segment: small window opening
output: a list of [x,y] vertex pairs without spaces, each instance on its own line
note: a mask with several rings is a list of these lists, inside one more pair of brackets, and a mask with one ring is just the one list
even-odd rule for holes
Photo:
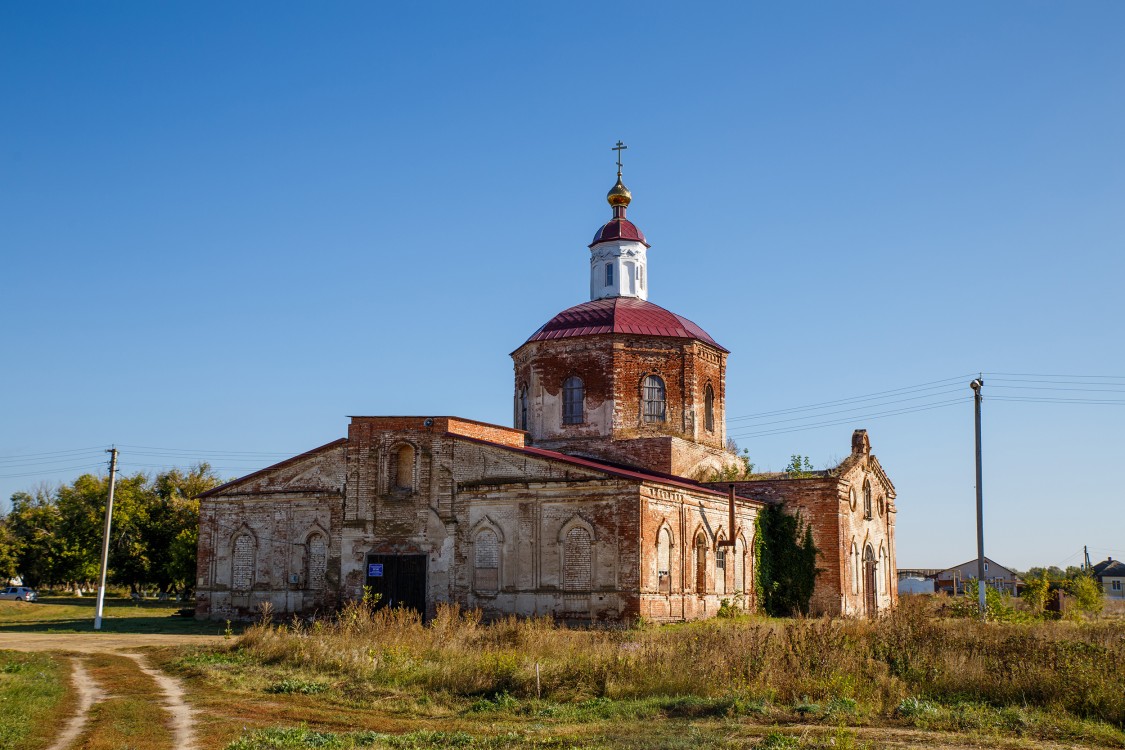
[[705,391],[705,413],[704,417],[705,425],[705,429],[709,432],[714,432],[714,392],[712,386],[708,384]]
[[864,518],[870,520],[872,517],[872,490],[869,482],[865,482],[863,490],[864,496]]
[[605,265],[605,286],[609,287],[614,284],[614,267],[612,263]]
[[520,389],[518,398],[519,404],[519,420],[518,425],[521,430],[528,430],[528,397],[527,386]]
[[490,529],[484,529],[478,535],[474,544],[475,561],[474,572],[474,586],[477,591],[494,592],[499,589],[499,546],[497,534]]
[[563,424],[581,424],[584,420],[583,408],[584,396],[584,385],[582,379],[576,376],[570,376],[563,383]]
[[697,536],[695,545],[696,565],[696,592],[701,593],[706,593],[706,555],[707,549],[706,540],[702,533]]
[[660,377],[653,375],[649,375],[644,379],[643,390],[643,418],[645,422],[652,423],[664,422],[666,418],[666,402],[664,381]]
[[411,490],[413,486],[414,464],[415,452],[412,445],[403,445],[394,449],[391,454],[388,469],[388,474],[392,490]]

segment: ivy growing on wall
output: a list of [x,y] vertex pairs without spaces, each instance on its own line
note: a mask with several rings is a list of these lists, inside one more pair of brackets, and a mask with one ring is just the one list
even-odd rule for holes
[[814,543],[811,526],[805,522],[799,511],[793,514],[787,513],[782,505],[773,505],[762,509],[757,515],[754,551],[756,578],[759,605],[766,614],[777,617],[808,613],[810,601],[819,569],[816,564],[819,552]]

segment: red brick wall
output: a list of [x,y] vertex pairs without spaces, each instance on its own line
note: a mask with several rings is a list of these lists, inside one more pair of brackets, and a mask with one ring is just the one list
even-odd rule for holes
[[[529,388],[529,431],[533,445],[689,476],[695,475],[700,460],[720,465],[734,459],[725,453],[725,351],[694,340],[613,334],[527,343],[513,354],[515,373],[515,420],[519,420],[519,390]],[[666,419],[661,423],[644,422],[642,412],[642,382],[647,375],[658,375],[665,383]],[[575,425],[562,425],[563,380],[572,375],[582,377],[585,386],[584,423]],[[710,384],[714,393],[714,430],[704,429],[705,388]],[[674,438],[708,449],[697,454],[681,445],[670,444],[659,439]]]

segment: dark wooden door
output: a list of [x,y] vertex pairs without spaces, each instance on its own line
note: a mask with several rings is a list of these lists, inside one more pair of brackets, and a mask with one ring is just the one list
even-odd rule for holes
[[426,611],[426,578],[427,560],[425,555],[373,555],[367,555],[367,569],[366,584],[372,593],[381,596],[375,608],[390,607],[403,607],[414,609],[424,616]]
[[876,564],[873,551],[869,545],[865,550],[864,555],[864,581],[865,607],[867,616],[871,617],[877,615],[877,589]]

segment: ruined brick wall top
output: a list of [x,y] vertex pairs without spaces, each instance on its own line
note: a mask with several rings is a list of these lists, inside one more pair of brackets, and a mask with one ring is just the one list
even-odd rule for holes
[[526,435],[524,431],[464,418],[445,416],[352,416],[352,425],[362,425],[369,431],[385,432],[394,431],[423,431],[465,436],[520,448],[526,444]]

